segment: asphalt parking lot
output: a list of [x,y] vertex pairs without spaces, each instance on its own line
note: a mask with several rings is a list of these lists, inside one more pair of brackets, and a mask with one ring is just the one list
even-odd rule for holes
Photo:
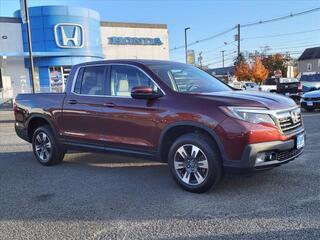
[[307,142],[304,154],[294,161],[273,170],[253,175],[227,175],[218,188],[206,194],[194,194],[183,191],[173,181],[166,165],[141,159],[129,158],[121,156],[84,153],[69,153],[62,164],[54,167],[45,167],[38,164],[34,158],[29,144],[19,139],[14,133],[12,112],[8,110],[0,110],[0,239],[158,239],[320,239],[320,113],[304,113],[304,119],[307,132]]

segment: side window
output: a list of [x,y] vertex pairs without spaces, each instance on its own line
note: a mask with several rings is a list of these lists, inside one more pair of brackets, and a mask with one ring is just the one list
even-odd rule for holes
[[105,75],[105,71],[106,67],[104,66],[88,66],[90,67],[85,67],[80,69],[77,77],[76,82],[74,89],[75,94],[76,93],[88,95],[104,95],[105,89],[105,84],[106,80]]
[[117,96],[130,97],[131,95],[131,89],[134,87],[141,86],[145,86],[150,87],[155,91],[159,91],[157,87],[152,80],[141,71],[135,67],[118,65],[114,65],[111,69],[111,84],[110,88],[111,92],[111,96]]
[[83,72],[84,68],[80,68],[78,72],[76,82],[74,88],[74,92],[80,94],[81,86],[81,82],[83,74]]

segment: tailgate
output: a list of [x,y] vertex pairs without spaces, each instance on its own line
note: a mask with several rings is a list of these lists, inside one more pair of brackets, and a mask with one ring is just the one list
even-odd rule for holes
[[298,93],[298,87],[299,83],[297,82],[293,82],[289,83],[281,83],[277,84],[277,93],[285,94],[288,93]]

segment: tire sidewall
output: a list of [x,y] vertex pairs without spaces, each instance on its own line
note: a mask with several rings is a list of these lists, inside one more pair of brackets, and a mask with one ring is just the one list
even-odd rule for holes
[[[37,128],[34,133],[32,139],[32,146],[35,157],[42,165],[44,165],[48,166],[53,164],[56,157],[57,157],[56,154],[58,151],[55,139],[49,127],[45,126],[40,126],[42,127]],[[43,161],[41,160],[36,152],[35,146],[36,136],[41,132],[45,133],[49,139],[51,144],[51,151],[49,159],[47,161]]]
[[[221,163],[220,156],[219,152],[214,145],[210,145],[208,140],[196,134],[186,134],[177,139],[173,144],[170,149],[168,157],[168,162],[170,170],[173,176],[175,181],[183,188],[188,191],[192,192],[201,193],[206,191],[210,189],[214,185],[218,182],[221,177]],[[189,185],[183,182],[177,174],[174,165],[174,157],[177,150],[181,145],[192,144],[200,148],[206,156],[208,163],[208,174],[205,180],[201,184],[197,185]]]

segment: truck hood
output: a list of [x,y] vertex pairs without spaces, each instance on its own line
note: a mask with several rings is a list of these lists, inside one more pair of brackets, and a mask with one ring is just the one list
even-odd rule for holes
[[287,97],[278,94],[272,93],[266,93],[258,91],[255,92],[251,91],[222,91],[224,92],[204,93],[196,94],[199,98],[211,99],[218,103],[219,105],[224,106],[232,106],[255,107],[259,107],[266,108],[272,110],[284,109],[296,106],[296,103],[291,99]]
[[314,90],[316,91],[311,91],[303,94],[303,97],[311,98],[320,97],[320,90]]

